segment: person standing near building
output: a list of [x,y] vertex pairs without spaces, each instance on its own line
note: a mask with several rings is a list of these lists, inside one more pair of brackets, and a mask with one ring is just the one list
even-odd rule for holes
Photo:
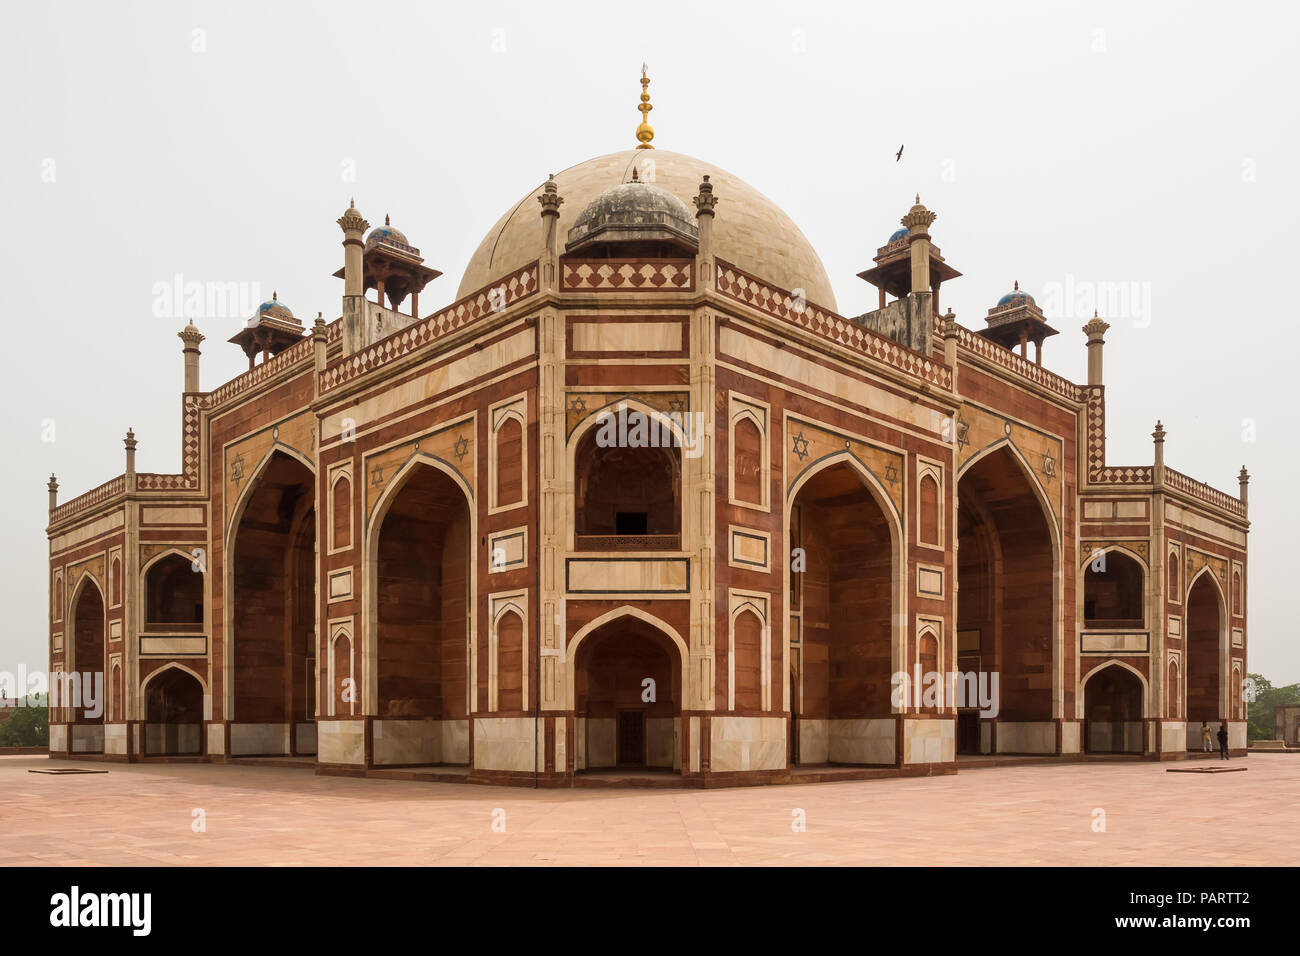
[[1221,759],[1225,760],[1229,760],[1228,749],[1228,733],[1226,727],[1226,723],[1222,723],[1217,733],[1218,740],[1220,749]]
[[1211,744],[1212,734],[1207,722],[1202,721],[1201,729],[1202,745],[1202,751],[1206,753],[1211,752]]

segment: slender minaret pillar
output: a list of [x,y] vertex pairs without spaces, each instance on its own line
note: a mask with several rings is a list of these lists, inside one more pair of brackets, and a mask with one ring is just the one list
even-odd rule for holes
[[51,518],[58,505],[58,492],[59,486],[55,476],[52,472],[47,486],[48,494],[48,507]]
[[[354,200],[345,212],[337,221],[345,236],[343,243],[345,251],[343,305],[342,309],[344,354],[353,354],[366,344],[366,310],[364,296],[363,238],[369,223],[355,207]],[[382,290],[379,301],[382,307]]]
[[1154,445],[1154,459],[1153,480],[1157,487],[1162,486],[1164,482],[1164,445],[1166,432],[1161,422],[1157,421],[1155,428],[1152,434]]
[[199,345],[205,338],[194,325],[191,319],[183,330],[177,336],[183,341],[184,377],[184,392],[191,393],[200,391],[200,352]]
[[1104,333],[1110,328],[1109,324],[1099,318],[1095,311],[1094,318],[1081,328],[1087,336],[1088,364],[1088,385],[1093,386],[1099,386],[1103,384],[1103,357]]
[[900,221],[909,231],[909,244],[911,271],[911,293],[931,292],[930,273],[930,237],[928,229],[938,216],[920,203],[918,194],[914,205]]
[[313,325],[312,332],[314,359],[314,391],[319,397],[320,387],[320,376],[325,370],[327,362],[327,329],[322,313],[318,312],[318,315]]
[[345,261],[344,266],[345,296],[363,296],[363,236],[369,224],[355,207],[353,200],[348,209],[337,221],[344,233]]
[[958,339],[957,324],[954,312],[950,307],[943,318],[942,329],[944,340],[944,347],[945,363],[951,368],[953,387],[956,392],[957,362],[957,347]]
[[1243,464],[1238,476],[1240,493],[1239,498],[1244,509],[1248,509],[1248,487],[1250,476]]
[[132,429],[128,428],[124,441],[126,456],[126,464],[125,483],[127,493],[133,493],[136,489],[136,476],[135,455],[137,443]]
[[716,277],[714,264],[712,231],[717,199],[714,195],[709,175],[703,175],[697,195],[693,200],[697,210],[698,236],[698,247],[696,261],[697,277],[697,287],[701,289],[713,289]]
[[559,251],[558,230],[559,207],[565,201],[558,193],[558,188],[552,173],[544,185],[542,195],[537,198],[541,208],[544,242],[543,263],[541,284],[543,291],[557,291],[559,287],[558,266]]

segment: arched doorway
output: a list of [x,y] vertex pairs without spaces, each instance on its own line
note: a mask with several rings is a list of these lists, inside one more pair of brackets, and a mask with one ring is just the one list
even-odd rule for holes
[[[609,428],[592,426],[579,440],[574,456],[574,529],[576,550],[677,550],[681,539],[681,449],[673,444],[639,444],[607,445]],[[658,419],[636,409],[625,413],[632,422],[654,423],[659,431]],[[674,435],[663,426],[664,442]],[[629,442],[635,438],[626,427]]]
[[652,623],[629,614],[607,622],[582,637],[574,655],[574,697],[577,743],[576,770],[646,769],[681,772],[681,728],[682,678],[681,653],[673,640]]
[[[449,474],[432,465],[417,461],[399,478],[381,506],[374,546],[373,603],[376,625],[377,732],[374,742],[374,762],[380,766],[468,765],[469,617],[471,610],[471,554],[469,502],[464,491]],[[483,692],[476,709],[487,710],[487,657],[480,653],[479,674]]]
[[1140,677],[1128,668],[1113,664],[1101,667],[1087,677],[1084,686],[1084,748],[1087,753],[1129,753],[1140,754],[1144,752],[1144,688]]
[[1186,661],[1185,692],[1188,750],[1201,750],[1200,723],[1207,722],[1214,734],[1218,729],[1218,723],[1227,716],[1222,711],[1223,664],[1222,660],[1223,598],[1208,570],[1196,577],[1188,593],[1185,608]]
[[1133,557],[1119,550],[1111,549],[1100,554],[1086,556],[1087,563],[1084,574],[1084,624],[1086,629],[1143,629],[1145,620],[1145,572],[1143,566]]
[[173,552],[162,557],[150,564],[145,574],[145,612],[144,627],[149,628],[169,628],[179,626],[182,630],[194,627],[201,629],[204,622],[204,582],[199,563],[189,557]]
[[265,462],[245,499],[235,527],[231,551],[231,751],[233,755],[315,754],[316,746],[313,690],[315,679],[315,506],[314,477],[310,469],[297,459],[277,449]]
[[62,705],[71,724],[70,747],[73,753],[103,753],[106,698],[106,621],[104,596],[97,581],[87,573],[81,580],[74,598],[71,616],[73,625],[72,654],[67,681],[60,689]]
[[193,756],[203,754],[204,695],[202,685],[194,675],[178,667],[168,667],[152,675],[144,689],[146,718],[145,733],[145,756]]
[[958,479],[958,670],[998,676],[997,717],[983,716],[970,706],[958,709],[960,752],[1003,753],[1051,753],[1056,751],[1054,716],[1054,650],[1057,555],[1051,519],[1019,457],[1006,444],[976,460]]
[[798,743],[792,748],[804,764],[891,765],[895,762],[892,693],[896,559],[896,526],[858,467],[847,459],[827,465],[802,481],[793,499],[789,521],[791,550],[790,614],[799,621],[790,634],[799,641]]

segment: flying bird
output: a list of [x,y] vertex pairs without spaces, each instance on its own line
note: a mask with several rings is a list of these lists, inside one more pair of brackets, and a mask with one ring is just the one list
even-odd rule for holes
[[904,145],[900,145],[900,147],[896,155],[896,162],[900,161],[904,149]]

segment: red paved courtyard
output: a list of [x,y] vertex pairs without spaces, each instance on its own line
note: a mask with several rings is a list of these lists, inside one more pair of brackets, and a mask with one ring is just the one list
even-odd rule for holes
[[[1200,865],[1213,866],[1294,865],[1300,858],[1300,834],[1294,824],[1300,803],[1300,756],[1263,754],[1231,762],[1249,771],[1214,775],[1165,772],[1188,763],[1070,763],[972,769],[950,776],[711,790],[540,790],[318,776],[309,770],[269,766],[71,762],[32,756],[0,757],[0,865],[79,865],[432,865],[436,864],[683,865]],[[45,775],[28,771],[74,767],[111,771],[106,774]],[[1096,809],[1105,811],[1105,832],[1093,832]],[[803,811],[807,830],[794,832],[795,811]],[[193,831],[198,809],[206,831]]]

